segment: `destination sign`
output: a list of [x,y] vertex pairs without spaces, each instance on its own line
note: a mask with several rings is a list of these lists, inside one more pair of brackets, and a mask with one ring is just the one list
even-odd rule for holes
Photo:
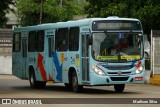
[[141,30],[142,29],[141,26],[140,22],[136,21],[127,21],[115,20],[107,21],[109,20],[105,21],[94,21],[92,25],[92,29],[93,31],[100,30]]

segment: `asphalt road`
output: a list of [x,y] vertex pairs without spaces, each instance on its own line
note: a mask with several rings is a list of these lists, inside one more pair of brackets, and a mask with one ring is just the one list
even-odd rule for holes
[[[143,101],[143,98],[147,98],[151,99],[156,98],[160,98],[160,86],[147,84],[132,84],[126,85],[125,89],[123,93],[115,93],[113,86],[107,87],[109,86],[89,87],[84,87],[83,92],[81,93],[75,93],[71,91],[66,89],[63,84],[47,84],[46,88],[44,89],[34,89],[30,88],[29,81],[27,80],[22,80],[12,75],[0,75],[0,98],[4,98],[2,99],[8,98],[12,98],[14,99],[18,98],[31,99],[36,98],[34,99],[49,98],[56,98],[54,99],[48,99],[51,100],[57,100],[57,98],[60,98],[60,100],[63,100],[61,105],[61,101],[60,104],[56,104],[53,106],[56,106],[61,107],[59,106],[75,107],[74,104],[80,100],[76,100],[74,99],[81,98],[82,100],[82,104],[75,106],[79,106],[81,107],[86,106],[85,102],[83,105],[83,101],[86,100],[86,102],[91,100],[84,99],[86,98],[90,99],[92,98],[96,98],[89,104],[86,105],[89,106],[87,105],[94,107],[96,106],[101,107],[101,106],[106,107],[106,105],[109,106],[115,106],[124,107],[124,104],[93,104],[91,103],[95,103],[97,99],[97,102],[102,99],[103,100],[117,100],[118,97],[118,100],[124,99],[123,102],[124,100],[129,101],[126,99],[136,99],[137,101],[142,99]],[[144,107],[148,106],[149,107],[151,106],[151,104],[137,104],[141,106],[141,107],[145,106]],[[66,105],[67,100],[72,100],[73,102],[73,104]],[[126,105],[131,106],[135,107],[135,104],[128,104]],[[158,107],[160,104],[152,104],[152,106],[156,106]],[[23,105],[23,107],[27,106],[28,105]],[[108,99],[103,99],[103,98],[107,98]],[[16,105],[17,106],[22,106],[20,105]],[[2,106],[0,103],[0,107]],[[12,105],[12,106],[16,106],[14,105]],[[64,104],[63,102],[64,100]]]

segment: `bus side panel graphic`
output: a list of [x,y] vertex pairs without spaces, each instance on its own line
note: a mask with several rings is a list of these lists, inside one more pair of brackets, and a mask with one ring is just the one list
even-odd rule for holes
[[44,57],[39,53],[38,54],[38,64],[37,68],[41,69],[40,70],[43,81],[47,81],[46,74],[46,72],[43,65],[43,61]]
[[59,63],[57,54],[55,52],[51,53],[53,54],[55,67],[56,67],[57,74],[56,79],[62,82],[62,64],[60,65]]

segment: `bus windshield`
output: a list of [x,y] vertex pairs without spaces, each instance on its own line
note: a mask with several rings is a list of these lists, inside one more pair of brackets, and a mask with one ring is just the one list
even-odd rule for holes
[[100,61],[116,62],[120,62],[133,61],[141,59],[143,56],[143,44],[142,40],[143,38],[141,33],[104,33],[96,32],[98,33],[93,33],[93,37],[92,54],[94,59]]

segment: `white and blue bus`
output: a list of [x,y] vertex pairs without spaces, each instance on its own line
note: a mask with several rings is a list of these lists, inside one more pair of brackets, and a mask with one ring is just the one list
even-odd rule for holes
[[143,32],[141,22],[137,19],[127,18],[111,17],[106,18],[92,18],[73,21],[53,23],[44,24],[33,26],[15,28],[13,38],[12,70],[13,74],[19,78],[29,80],[31,88],[45,87],[48,81],[52,81],[55,83],[64,83],[66,87],[71,88],[75,92],[80,92],[84,86],[107,86],[114,85],[115,92],[124,92],[125,84],[140,83],[144,83],[145,60],[144,57]]

